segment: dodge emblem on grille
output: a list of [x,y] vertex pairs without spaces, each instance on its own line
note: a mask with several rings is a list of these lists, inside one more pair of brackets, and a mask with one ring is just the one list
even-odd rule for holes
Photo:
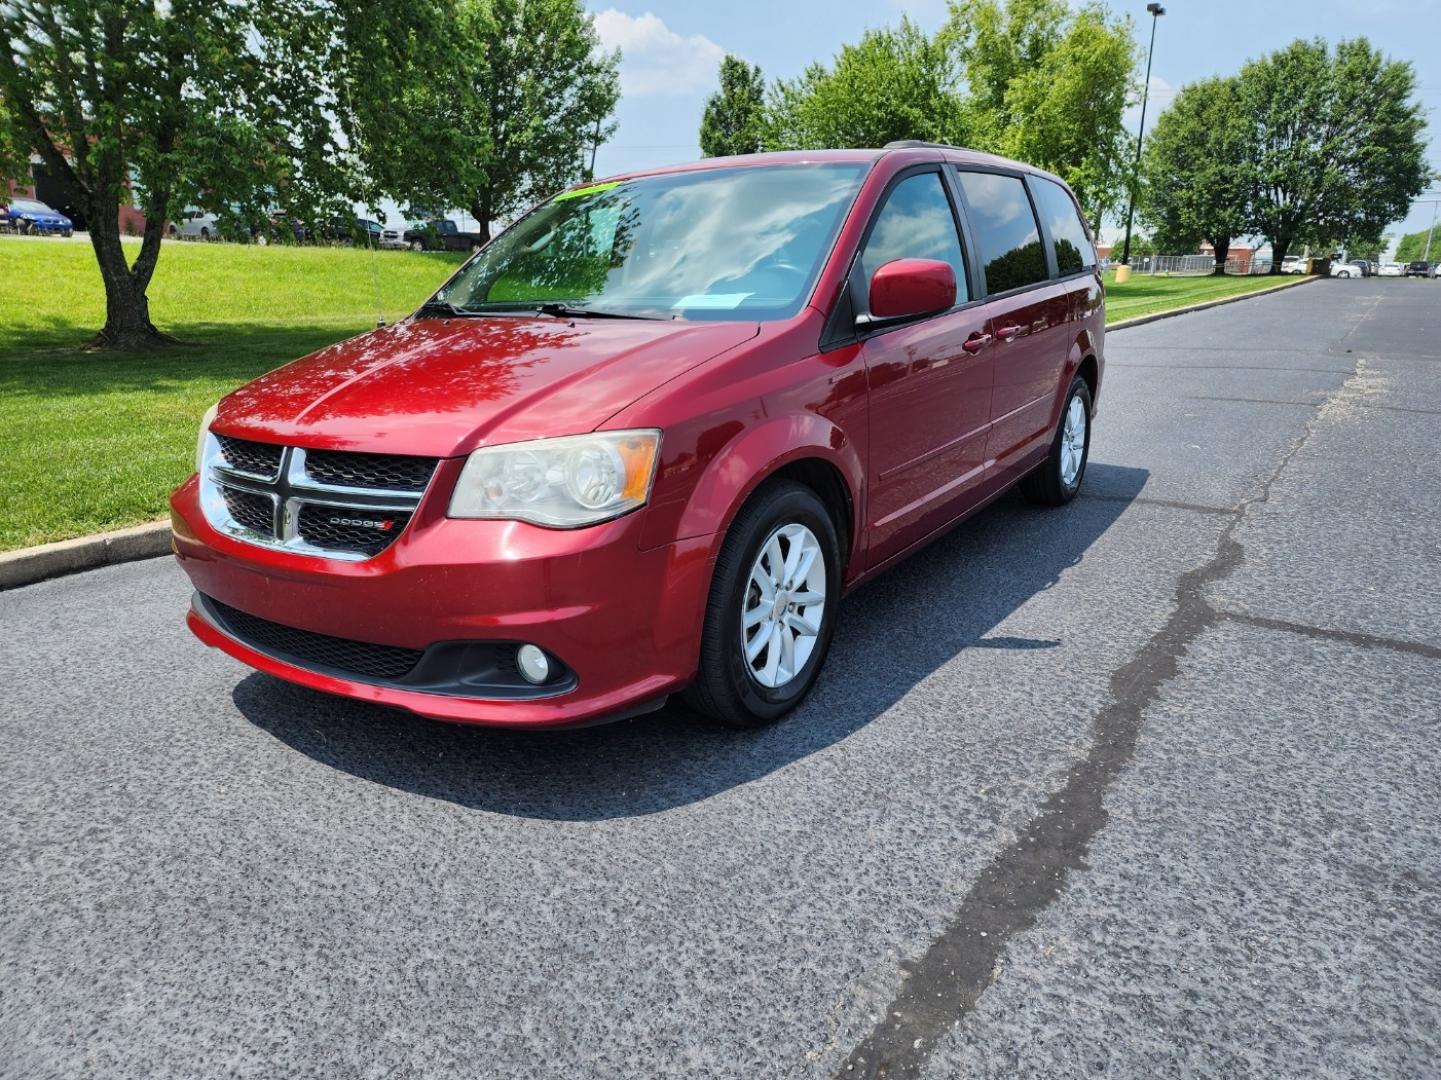
[[393,530],[395,522],[391,519],[366,519],[343,517],[330,517],[328,520],[329,524],[334,525],[369,528],[385,532]]

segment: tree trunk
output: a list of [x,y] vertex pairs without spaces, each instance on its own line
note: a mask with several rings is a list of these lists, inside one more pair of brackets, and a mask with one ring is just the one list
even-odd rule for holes
[[1272,238],[1271,242],[1273,251],[1269,274],[1277,275],[1281,274],[1281,265],[1288,251],[1291,241],[1290,236],[1280,238]]
[[89,344],[89,348],[127,350],[152,349],[175,343],[174,339],[158,331],[149,317],[147,289],[158,251],[160,230],[163,224],[159,216],[147,221],[145,240],[133,271],[127,261],[114,208],[87,207],[90,218],[90,238],[105,289],[106,301],[106,323]]
[[477,221],[477,231],[483,242],[488,242],[492,238],[491,227],[492,213],[490,191],[487,189],[477,194],[471,206],[471,215]]
[[1213,276],[1223,276],[1225,272],[1225,266],[1229,251],[1229,237],[1218,237],[1211,240],[1214,251],[1215,263],[1213,271]]

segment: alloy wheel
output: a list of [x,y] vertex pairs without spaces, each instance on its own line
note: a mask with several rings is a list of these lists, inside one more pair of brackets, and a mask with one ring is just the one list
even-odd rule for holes
[[1072,396],[1068,406],[1061,439],[1060,472],[1062,481],[1067,488],[1075,486],[1078,480],[1086,449],[1087,421],[1085,405],[1079,396]]
[[777,527],[763,544],[752,565],[742,600],[741,621],[742,650],[750,675],[763,687],[776,690],[789,684],[805,666],[817,644],[827,601],[826,562],[816,535],[803,524],[793,523]]

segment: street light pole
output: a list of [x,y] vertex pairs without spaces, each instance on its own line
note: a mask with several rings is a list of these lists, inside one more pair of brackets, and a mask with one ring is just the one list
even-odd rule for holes
[[1132,226],[1140,163],[1146,111],[1157,20],[1166,11],[1160,3],[1148,3],[1146,10],[1153,15],[1153,20],[1148,53],[1146,73],[1135,162],[1130,185],[1123,253],[1121,261],[1122,265],[1129,265]]

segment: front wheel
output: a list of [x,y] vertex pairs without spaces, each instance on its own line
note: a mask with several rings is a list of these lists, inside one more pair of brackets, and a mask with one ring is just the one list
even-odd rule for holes
[[1075,376],[1070,386],[1062,409],[1060,421],[1049,453],[1043,463],[1022,481],[1022,491],[1032,502],[1046,506],[1061,506],[1071,501],[1079,490],[1088,460],[1092,404],[1091,391],[1083,378]]
[[829,648],[837,613],[842,571],[837,528],[824,504],[811,488],[779,479],[764,485],[738,513],[717,558],[702,634],[698,675],[684,696],[692,708],[733,727],[752,728],[774,722],[795,708],[814,684]]

